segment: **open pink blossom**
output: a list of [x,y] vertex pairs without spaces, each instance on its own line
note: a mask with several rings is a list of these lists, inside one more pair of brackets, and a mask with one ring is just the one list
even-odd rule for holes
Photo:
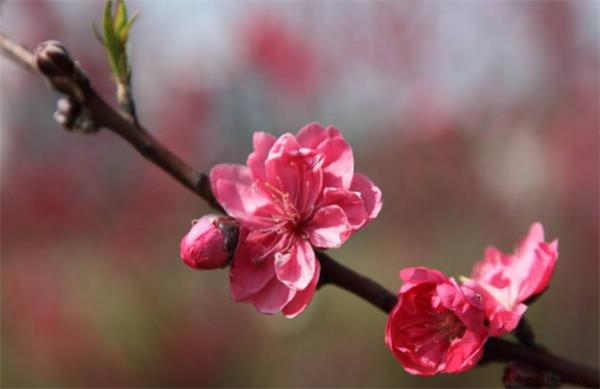
[[471,278],[464,283],[475,288],[486,296],[485,311],[490,323],[490,336],[500,336],[511,331],[517,326],[520,319],[527,308],[524,302],[531,297],[543,291],[547,286],[553,273],[558,256],[558,243],[556,239],[550,243],[544,242],[544,231],[541,223],[534,223],[530,228],[527,235],[519,244],[514,254],[506,254],[493,247],[488,247],[485,251],[484,258],[475,264]]
[[231,290],[234,300],[252,303],[261,313],[282,312],[289,317],[295,316],[304,309],[312,297],[318,279],[319,267],[313,247],[325,249],[339,247],[355,232],[377,216],[382,206],[381,192],[366,176],[354,173],[354,162],[351,148],[337,129],[330,126],[326,128],[314,123],[303,127],[296,136],[287,133],[278,138],[263,132],[254,133],[254,150],[247,159],[247,165],[223,164],[215,166],[210,173],[212,188],[216,198],[228,214],[240,222],[244,230],[231,270]]
[[449,278],[437,270],[421,267],[403,269],[400,273],[400,278],[405,282],[400,290],[398,302],[388,317],[386,328],[386,344],[408,373],[427,376],[439,373],[459,373],[474,367],[482,356],[484,343],[487,339],[487,329],[484,325],[484,316],[482,296],[467,286],[459,286],[453,278]]

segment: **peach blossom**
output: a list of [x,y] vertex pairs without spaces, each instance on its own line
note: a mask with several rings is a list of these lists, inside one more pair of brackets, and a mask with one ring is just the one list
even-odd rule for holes
[[314,249],[339,248],[350,235],[376,217],[382,207],[381,192],[366,176],[354,173],[354,163],[352,150],[338,129],[330,126],[325,128],[314,122],[304,127],[295,135],[287,133],[278,138],[263,132],[255,133],[253,138],[254,150],[247,159],[247,165],[223,164],[215,166],[211,171],[210,177],[213,191],[218,201],[229,215],[240,222],[244,230],[239,249],[235,256],[231,272],[231,290],[234,300],[252,303],[258,311],[265,313],[283,312],[287,317],[293,317],[302,311],[311,299],[318,280],[319,268]]
[[421,267],[402,269],[400,276],[405,283],[400,290],[398,303],[389,315],[386,327],[386,344],[406,371],[411,374],[428,376],[440,373],[458,373],[469,369],[476,365],[483,353],[483,346],[487,338],[487,330],[484,324],[485,320],[482,297],[470,287],[458,285],[453,278],[449,278],[437,270]]
[[500,336],[514,329],[527,308],[525,302],[530,298],[541,292],[547,287],[554,270],[558,256],[558,241],[545,242],[543,226],[539,223],[533,223],[528,233],[518,246],[514,254],[506,254],[493,247],[488,247],[485,251],[484,258],[474,265],[471,279],[466,281],[466,284],[472,286],[486,296],[485,312],[490,322],[490,336]]

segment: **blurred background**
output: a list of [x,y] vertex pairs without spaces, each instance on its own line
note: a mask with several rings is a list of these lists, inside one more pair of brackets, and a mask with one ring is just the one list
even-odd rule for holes
[[[379,219],[332,253],[345,264],[395,290],[399,288],[398,269],[414,265],[436,267],[453,276],[467,275],[487,244],[511,252],[533,221],[542,221],[549,239],[560,238],[560,258],[549,291],[526,312],[540,342],[558,354],[591,365],[598,365],[599,67],[599,1],[422,2],[311,2],[129,1],[129,10],[142,10],[131,36],[134,91],[141,120],[165,145],[205,172],[218,162],[245,162],[254,131],[294,132],[311,120],[338,126],[355,149],[356,170],[368,174],[382,189],[385,203]],[[418,378],[406,374],[384,346],[384,313],[331,285],[318,292],[311,306],[297,319],[260,315],[249,306],[230,301],[227,271],[200,272],[184,266],[178,256],[178,243],[194,219],[210,211],[203,202],[107,130],[92,136],[67,133],[51,119],[57,98],[38,78],[0,58],[2,266],[2,386],[7,387],[247,387],[412,387],[501,386],[502,365],[492,364],[458,375]],[[114,103],[113,90],[103,50],[92,34],[89,21],[100,21],[102,1],[7,1],[0,3],[0,30],[30,47],[50,38],[61,40],[88,73],[102,95]]]

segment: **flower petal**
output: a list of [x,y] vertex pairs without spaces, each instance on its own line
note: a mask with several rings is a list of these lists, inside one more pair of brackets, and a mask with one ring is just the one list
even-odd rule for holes
[[320,144],[326,140],[336,138],[341,138],[342,136],[339,130],[332,126],[328,126],[327,128],[323,128],[320,123],[311,123],[303,127],[298,133],[296,137],[300,145],[307,148],[316,149]]
[[475,265],[472,274],[472,278],[469,282],[469,286],[477,288],[485,297],[485,310],[490,323],[490,333],[494,336],[499,336],[515,328],[526,309],[525,300],[541,292],[547,287],[555,267],[558,256],[557,240],[550,243],[544,242],[544,236],[543,227],[538,223],[534,223],[530,228],[527,235],[519,244],[515,254],[505,254],[492,247],[486,249],[484,258]]
[[340,187],[345,189],[349,189],[354,175],[354,163],[352,149],[342,137],[325,140],[319,145],[317,149],[323,156],[323,185],[326,187]]
[[558,256],[558,244],[557,240],[550,243],[544,242],[544,231],[541,223],[533,223],[526,236],[520,243],[515,254],[519,259],[519,263],[512,264],[515,268],[514,272],[518,272],[525,277],[518,290],[519,300],[521,302],[542,291],[547,287],[554,270]]
[[241,221],[251,225],[260,226],[265,226],[272,222],[271,216],[274,210],[271,200],[255,189],[254,182],[250,169],[246,166],[234,164],[220,164],[212,168],[210,174],[210,178],[213,192],[217,200],[223,207],[229,215]]
[[361,195],[357,192],[348,191],[341,188],[335,188],[329,187],[324,189],[322,197],[319,203],[320,206],[333,205],[337,205],[341,207],[346,215],[350,224],[354,230],[357,230],[365,224],[367,220],[367,214]]
[[271,187],[276,188],[279,192],[293,196],[299,192],[298,169],[290,162],[293,162],[293,157],[299,155],[299,147],[295,138],[292,134],[286,133],[277,140],[271,149],[265,164],[267,179]]
[[380,189],[376,186],[373,183],[368,177],[357,172],[353,177],[349,190],[361,193],[362,198],[368,217],[368,221],[375,219],[378,215],[382,207],[382,194]]
[[287,286],[298,290],[302,290],[306,288],[314,276],[316,259],[314,251],[310,244],[305,239],[298,239],[291,247],[289,251],[285,254],[279,253],[275,255],[275,273],[278,279]]
[[522,279],[519,279],[519,283],[515,285],[517,292],[517,302],[523,302],[544,290],[548,285],[554,270],[558,256],[555,241],[550,244],[543,242],[539,242],[536,249],[526,257],[517,257],[521,262],[525,262],[520,266],[514,265],[511,269],[509,277],[518,272]]
[[469,330],[467,330],[459,342],[453,342],[450,346],[446,354],[446,366],[444,372],[449,373],[457,373],[465,371],[475,366],[483,355],[483,348],[486,341],[486,337],[480,333]]
[[544,232],[543,227],[540,222],[536,222],[531,225],[526,236],[522,239],[518,246],[517,251],[514,255],[525,255],[533,252],[538,247],[539,243],[544,241]]
[[348,219],[342,208],[336,205],[329,205],[318,209],[314,214],[304,230],[308,235],[310,241],[315,247],[324,248],[334,248],[339,247],[345,242],[352,232],[352,226],[349,224]]
[[232,263],[230,274],[230,291],[234,301],[248,301],[251,296],[265,287],[275,276],[273,261],[272,257],[266,258],[260,261],[255,261],[251,256],[251,251],[252,247],[242,242],[236,253]]
[[508,287],[509,281],[503,273],[503,269],[510,264],[512,260],[509,255],[503,253],[493,246],[488,246],[484,251],[484,259],[476,262],[471,273],[473,279],[480,281],[484,281],[496,287],[501,288]]
[[473,274],[473,280],[499,301],[505,308],[510,309],[546,288],[552,275],[558,257],[557,244],[556,240],[549,244],[543,241],[544,237],[543,228],[538,222],[531,226],[527,235],[520,243],[514,255],[504,253],[492,247],[487,248],[483,259],[474,265]]
[[497,306],[491,309],[486,309],[486,316],[489,322],[489,332],[490,336],[502,336],[514,330],[517,326],[527,308],[525,304],[520,303],[510,310],[506,310],[501,306]]
[[265,163],[270,150],[277,139],[272,135],[264,132],[256,132],[253,136],[253,141],[254,151],[247,157],[247,165],[251,170],[254,178],[260,180],[266,180]]
[[449,278],[441,272],[437,270],[425,267],[411,267],[402,269],[399,273],[400,278],[404,281],[403,285],[400,292],[403,293],[407,290],[419,284],[424,283],[445,283],[449,281]]
[[211,169],[210,175],[211,183],[213,184],[219,180],[226,180],[235,182],[241,185],[247,186],[251,186],[254,181],[249,168],[243,165],[226,163],[227,164],[219,164],[215,166]]
[[318,261],[315,261],[315,269],[313,278],[307,287],[304,289],[296,292],[296,294],[292,300],[282,309],[282,313],[288,318],[293,318],[304,311],[311,301],[314,295],[319,278],[320,272],[320,265]]
[[300,148],[294,136],[290,134],[284,134],[273,146],[265,163],[267,182],[263,187],[265,193],[269,193],[283,208],[293,205],[301,215],[309,213],[314,205],[322,190],[322,162],[318,154],[313,150],[306,148]]
[[531,295],[535,295],[541,293],[548,285],[553,274],[557,259],[558,259],[558,240],[554,240],[549,244],[545,242],[540,243],[536,255],[539,257],[542,264],[540,270],[541,277],[536,287],[531,293]]
[[295,290],[288,287],[284,284],[280,282],[277,278],[274,278],[259,292],[250,298],[254,306],[259,312],[267,314],[273,314],[278,312],[290,302],[296,294]]

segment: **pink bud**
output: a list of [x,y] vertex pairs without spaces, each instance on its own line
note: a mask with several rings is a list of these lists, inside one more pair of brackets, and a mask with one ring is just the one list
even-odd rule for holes
[[180,245],[180,255],[183,261],[189,266],[196,269],[214,269],[228,265],[237,246],[238,230],[238,223],[233,219],[227,216],[207,215],[195,222],[190,230],[183,238]]

